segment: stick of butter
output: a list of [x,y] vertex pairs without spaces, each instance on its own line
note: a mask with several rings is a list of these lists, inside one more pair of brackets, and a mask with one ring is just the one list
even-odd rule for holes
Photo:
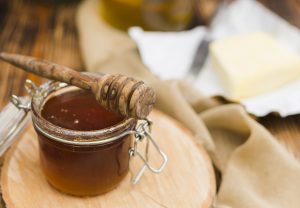
[[234,36],[213,42],[210,46],[210,53],[213,67],[216,71],[224,85],[227,95],[230,99],[237,100],[254,96],[274,90],[296,79],[300,79],[300,56],[297,55],[284,48],[272,37],[264,33],[253,33]]

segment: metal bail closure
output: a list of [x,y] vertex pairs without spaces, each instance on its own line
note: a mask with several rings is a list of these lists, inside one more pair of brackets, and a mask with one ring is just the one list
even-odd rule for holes
[[[144,119],[136,128],[134,132],[134,138],[135,136],[133,147],[129,149],[129,159],[134,156],[138,156],[143,162],[144,163],[140,170],[134,175],[132,175],[131,181],[134,185],[135,184],[139,181],[142,176],[147,168],[152,172],[157,174],[162,172],[166,165],[168,160],[167,155],[160,149],[158,145],[152,137],[151,134],[151,127],[152,123],[149,119]],[[157,152],[161,157],[162,158],[162,162],[160,166],[158,168],[154,168],[153,166],[149,164],[149,148],[150,144],[152,144]],[[143,155],[141,151],[138,148],[138,143],[142,141],[144,139],[146,139],[145,155]]]
[[[29,98],[27,97],[19,97],[16,95],[12,95],[11,100],[12,103],[20,110],[24,110],[26,114],[31,110],[31,103]],[[35,92],[38,91],[38,87],[30,80],[27,79],[25,82],[25,88],[27,92],[31,97],[34,96]]]
[[11,101],[14,105],[15,106],[20,110],[24,110],[25,112],[26,113],[31,110],[30,103],[31,105],[30,100],[29,98],[21,98],[15,95],[12,95],[11,100]]
[[37,90],[38,92],[38,88],[31,80],[27,79],[25,82],[25,88],[28,94],[31,95],[32,98],[36,92]]
[[[19,97],[16,95],[12,95],[11,100],[12,103],[20,110],[24,110],[24,111],[26,115],[31,109],[31,103],[29,97]],[[25,88],[28,94],[32,97],[34,94],[38,89],[34,83],[30,80],[27,79],[25,82]]]

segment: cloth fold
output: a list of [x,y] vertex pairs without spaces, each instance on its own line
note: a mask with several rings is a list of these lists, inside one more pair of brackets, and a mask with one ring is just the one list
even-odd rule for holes
[[142,63],[136,46],[126,33],[117,30],[109,26],[99,18],[96,0],[87,0],[80,5],[77,15],[77,24],[79,32],[82,54],[88,71],[99,71],[109,73],[120,73],[132,76],[143,80],[149,84],[156,90],[157,96],[156,107],[180,121],[194,133],[196,142],[203,145],[209,153],[216,167],[222,174],[222,182],[213,207],[241,207],[245,208],[274,207],[300,207],[300,164],[283,146],[279,144],[273,136],[262,126],[250,117],[240,105],[234,104],[221,105],[218,101],[203,96],[188,83],[183,81],[161,81],[151,73]]

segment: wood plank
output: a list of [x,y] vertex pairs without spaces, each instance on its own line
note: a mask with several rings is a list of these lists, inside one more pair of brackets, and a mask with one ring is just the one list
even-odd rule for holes
[[[33,5],[19,0],[17,1],[11,1],[10,7],[3,21],[4,23],[0,35],[0,51],[4,51],[18,53],[48,59],[54,62],[69,66],[75,69],[82,70],[83,68],[78,42],[77,32],[75,22],[76,4],[70,5],[57,6]],[[29,78],[38,83],[44,81],[33,75],[30,75],[3,62],[0,62],[0,70],[1,74],[0,79],[0,109],[7,103],[12,93],[13,94],[24,94],[24,88],[23,86],[26,78]]]

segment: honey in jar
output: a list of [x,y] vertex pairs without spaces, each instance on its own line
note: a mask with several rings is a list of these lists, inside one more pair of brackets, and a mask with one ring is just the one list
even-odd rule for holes
[[32,100],[32,117],[34,126],[38,136],[40,151],[40,159],[41,167],[48,181],[52,186],[61,191],[69,194],[81,196],[94,195],[104,193],[116,187],[127,174],[129,167],[129,156],[128,151],[131,145],[131,136],[126,133],[134,128],[137,120],[124,118],[112,112],[108,112],[97,103],[92,93],[73,87],[65,86],[59,89],[48,87],[46,92],[40,93],[40,96],[34,96]]

